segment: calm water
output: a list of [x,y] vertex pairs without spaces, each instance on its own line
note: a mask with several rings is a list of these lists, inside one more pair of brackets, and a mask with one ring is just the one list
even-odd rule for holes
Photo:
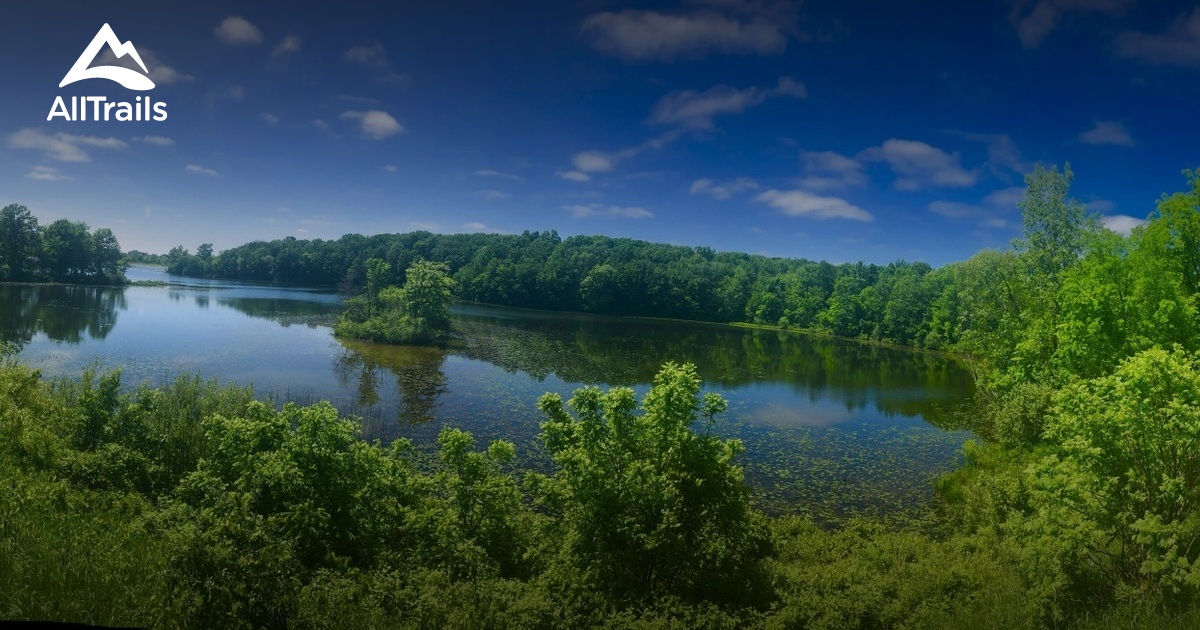
[[254,386],[260,394],[304,403],[327,398],[344,412],[361,416],[367,437],[410,437],[419,445],[429,445],[440,428],[448,423],[472,431],[481,442],[501,437],[515,442],[525,464],[543,468],[547,462],[536,441],[540,417],[534,403],[547,390],[568,395],[580,385],[629,386],[643,393],[660,364],[669,360],[695,362],[709,391],[721,392],[730,405],[717,430],[747,443],[743,464],[760,506],[773,512],[806,512],[825,522],[859,513],[899,519],[927,504],[935,477],[957,464],[959,447],[970,433],[954,429],[968,413],[973,391],[969,372],[954,359],[796,334],[687,323],[558,314],[468,305],[454,308],[455,341],[446,349],[395,347],[335,340],[330,331],[341,301],[336,295],[320,291],[173,277],[153,268],[135,267],[130,278],[170,280],[172,287],[95,288],[68,286],[0,286],[0,337],[22,343],[21,359],[49,375],[74,375],[90,363],[123,368],[124,383],[161,382],[182,371]]

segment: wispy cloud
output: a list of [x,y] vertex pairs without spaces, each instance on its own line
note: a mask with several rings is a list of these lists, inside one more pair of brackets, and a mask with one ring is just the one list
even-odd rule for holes
[[217,171],[194,164],[188,164],[184,169],[189,172],[215,177],[220,175]]
[[755,86],[739,89],[724,85],[717,85],[701,92],[690,90],[674,92],[663,97],[655,107],[650,118],[651,123],[698,129],[711,129],[714,125],[714,118],[719,115],[740,113],[773,97],[805,98],[807,94],[804,85],[789,77],[782,77],[774,88],[760,88]]
[[862,162],[833,151],[801,151],[801,161],[804,174],[797,182],[801,187],[815,191],[839,189],[849,186],[861,186],[867,184],[867,178],[863,170]]
[[259,114],[259,119],[266,123],[267,125],[272,126],[276,126],[280,122],[280,118],[276,115],[266,112],[262,112],[264,113]]
[[11,134],[8,139],[8,147],[15,149],[41,150],[48,159],[65,162],[89,162],[90,157],[83,147],[90,147],[113,150],[128,148],[126,143],[115,138],[66,134],[62,132],[50,135],[39,129],[27,128]]
[[895,182],[895,187],[899,190],[916,190],[928,187],[969,187],[975,185],[979,174],[965,170],[961,164],[959,155],[947,153],[924,142],[898,139],[889,139],[879,146],[866,149],[857,156],[862,160],[886,162],[898,177]]
[[374,140],[381,140],[405,131],[404,127],[393,117],[386,112],[378,110],[370,110],[368,111],[346,111],[340,116],[344,120],[353,120],[359,122],[359,131],[364,137]]
[[[195,76],[182,72],[160,60],[154,50],[139,47],[139,54],[146,66],[149,78],[157,85],[168,85],[186,82],[195,81]],[[104,65],[114,65],[141,72],[141,68],[136,63],[131,56],[117,57],[111,48],[106,47],[97,59],[96,63]]]
[[504,179],[520,182],[524,182],[524,179],[517,175],[490,169],[483,169],[477,170],[472,173],[477,176]]
[[577,182],[587,182],[592,178],[586,173],[575,170],[570,171],[560,171],[556,172],[557,176],[565,180]]
[[1064,15],[1073,12],[1096,12],[1118,17],[1134,4],[1137,0],[1033,0],[1009,0],[1013,7],[1010,15],[1010,19],[1023,46],[1027,49],[1036,48],[1048,34],[1058,27]]
[[741,177],[734,180],[718,183],[706,178],[695,180],[688,191],[692,194],[706,194],[720,200],[726,200],[738,194],[760,188],[758,183],[752,179],[745,177]]
[[1099,145],[1112,145],[1126,147],[1134,147],[1134,142],[1128,131],[1121,122],[1114,121],[1097,121],[1093,128],[1081,134],[1079,138],[1084,144]]
[[478,194],[486,200],[501,200],[510,198],[512,196],[502,191],[487,189],[478,191]]
[[382,169],[390,173],[394,173],[398,172],[399,168],[395,165],[391,164],[387,164]]
[[700,58],[713,53],[770,55],[783,53],[789,38],[808,39],[796,28],[797,16],[790,5],[782,3],[704,2],[694,10],[674,13],[646,10],[605,11],[591,15],[584,20],[580,29],[598,51],[633,62],[661,61],[667,62],[682,58]]
[[596,204],[577,204],[563,206],[573,217],[578,218],[600,217],[607,218],[645,219],[654,217],[654,213],[645,208],[634,206],[623,206]]
[[875,220],[871,213],[840,198],[821,196],[802,190],[776,190],[772,189],[757,195],[756,200],[770,205],[785,216],[818,219],[840,219],[864,222],[869,222]]
[[971,141],[984,143],[987,147],[988,159],[984,166],[994,175],[1007,179],[1013,174],[1023,174],[1029,170],[1029,165],[1023,160],[1016,144],[1009,135],[951,131],[950,133]]
[[145,144],[160,147],[165,147],[174,146],[176,143],[174,139],[168,137],[153,135],[147,135],[145,136],[135,137],[134,140]]
[[987,195],[977,204],[942,200],[931,202],[926,208],[931,212],[951,219],[972,221],[985,228],[1005,228],[1017,222],[1017,203],[1024,197],[1024,188],[1017,186],[997,190]]
[[214,30],[217,39],[228,46],[251,46],[261,44],[263,40],[263,34],[256,26],[240,16],[231,16],[224,19]]
[[271,52],[271,58],[277,61],[285,59],[294,53],[299,52],[302,48],[302,43],[300,37],[293,35],[285,37]]
[[408,75],[396,72],[392,67],[382,43],[377,42],[370,44],[365,44],[354,46],[345,52],[342,57],[343,61],[375,70],[377,81],[381,83],[400,85],[406,84],[409,80]]
[[62,173],[55,168],[44,166],[33,166],[31,170],[25,177],[30,179],[42,181],[66,181],[74,179]]
[[1177,65],[1191,67],[1200,67],[1200,6],[1188,14],[1183,14],[1176,18],[1164,33],[1148,33],[1137,31],[1130,31],[1119,34],[1115,40],[1116,52],[1122,56],[1141,59],[1154,64],[1165,65]]
[[316,130],[330,135],[336,138],[340,137],[324,119],[314,119],[309,123],[312,128]]

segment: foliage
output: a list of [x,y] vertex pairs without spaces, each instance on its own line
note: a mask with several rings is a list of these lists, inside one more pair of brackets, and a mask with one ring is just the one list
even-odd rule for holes
[[24,281],[46,279],[79,283],[118,284],[123,283],[125,266],[117,239],[111,230],[103,227],[90,232],[86,223],[62,219],[40,228],[36,218],[24,205],[11,204],[0,210],[0,281]]
[[1116,588],[1119,596],[1148,593],[1192,602],[1200,586],[1200,459],[1200,365],[1195,358],[1177,349],[1171,350],[1149,349],[1123,362],[1112,375],[1075,383],[1059,392],[1047,429],[1047,438],[1055,447],[1029,472],[1034,513],[1021,523],[1022,533],[1055,539],[1068,555],[1054,560],[1063,564],[1065,571],[1095,580],[1097,586]]
[[[595,387],[578,390],[568,404],[578,415],[568,414],[559,395],[547,393],[538,403],[548,420],[543,424],[543,441],[560,470],[544,487],[548,502],[562,514],[566,545],[581,574],[592,576],[605,589],[624,599],[674,595],[690,599],[746,601],[754,592],[738,592],[757,587],[758,561],[769,552],[763,521],[751,511],[740,468],[732,462],[743,448],[737,440],[723,440],[710,434],[715,415],[726,410],[726,402],[714,393],[698,398],[700,380],[693,365],[665,364],[642,403],[644,413],[636,415],[638,404],[631,389],[620,388],[604,393]],[[701,414],[706,422],[702,433],[692,428]]]
[[383,285],[391,266],[379,259],[370,259],[368,263],[367,286],[364,294],[348,301],[346,310],[335,328],[335,333],[341,336],[401,345],[430,344],[437,341],[448,332],[454,283],[448,274],[445,264],[417,260],[408,268],[403,288]]
[[[254,243],[208,258],[172,251],[173,264],[279,281],[319,278],[368,285],[365,296],[349,301],[348,320],[383,331],[441,320],[455,278],[466,297],[526,306],[760,321],[858,336],[952,347],[975,355],[980,386],[976,432],[988,442],[967,444],[962,467],[938,483],[938,500],[928,520],[901,532],[859,520],[831,532],[802,519],[769,520],[751,508],[736,460],[742,445],[711,434],[725,403],[718,395],[700,396],[700,378],[692,365],[665,364],[640,403],[631,389],[581,388],[568,403],[554,394],[541,398],[543,445],[558,467],[550,477],[510,470],[515,448],[498,441],[478,451],[469,432],[447,427],[439,436],[440,459],[431,470],[417,465],[407,443],[368,443],[327,403],[278,409],[254,400],[250,392],[184,377],[167,386],[124,389],[116,372],[48,383],[7,355],[0,357],[0,616],[128,625],[190,626],[549,627],[1184,627],[1200,619],[1200,331],[1196,330],[1200,183],[1194,170],[1186,172],[1190,191],[1163,197],[1148,223],[1127,237],[1102,230],[1069,195],[1071,169],[1038,169],[1026,179],[1025,236],[1011,252],[986,251],[942,270],[901,262],[886,267],[789,261],[586,236],[560,241],[556,234],[346,237],[339,241]],[[21,255],[68,274],[85,272],[62,244],[96,236],[61,222],[44,230],[56,243]],[[6,208],[0,228],[30,234],[27,218]]]

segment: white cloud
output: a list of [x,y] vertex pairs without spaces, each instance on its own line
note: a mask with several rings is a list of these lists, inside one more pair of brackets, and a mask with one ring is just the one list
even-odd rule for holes
[[591,177],[587,174],[579,171],[559,171],[555,174],[561,178],[569,181],[582,182],[590,181]]
[[219,174],[217,171],[207,168],[193,164],[190,164],[185,167],[185,171],[211,176],[218,176]]
[[463,228],[472,232],[480,232],[496,234],[501,234],[505,232],[494,227],[490,227],[480,222],[469,222],[464,224],[463,223]]
[[1155,34],[1133,31],[1121,33],[1115,39],[1117,53],[1123,56],[1141,59],[1154,64],[1200,67],[1200,7],[1196,7],[1191,14],[1183,14],[1176,18],[1164,33]]
[[[139,48],[139,55],[146,65],[147,75],[156,85],[167,85],[195,80],[194,76],[182,72],[160,60],[152,49]],[[132,56],[117,57],[111,48],[106,47],[97,60],[97,64],[125,67],[138,72],[142,72],[141,68],[133,61]]]
[[1137,0],[1034,0],[1010,0],[1013,5],[1010,19],[1023,46],[1027,49],[1036,48],[1046,36],[1058,26],[1065,14],[1072,12],[1096,12],[1118,17]]
[[710,179],[699,179],[693,182],[689,190],[690,194],[708,194],[719,200],[726,200],[737,194],[759,188],[758,182],[744,176],[736,179],[719,184]]
[[773,97],[784,96],[798,98],[806,98],[805,86],[788,77],[782,77],[775,88],[765,89],[752,86],[741,90],[724,85],[718,85],[701,92],[690,90],[674,92],[663,97],[654,108],[650,121],[656,124],[677,125],[688,128],[708,129],[713,127],[715,117],[722,114],[740,113]]
[[1102,224],[1107,228],[1112,231],[1122,235],[1127,236],[1131,233],[1133,229],[1148,222],[1144,219],[1141,219],[1126,215],[1118,214],[1119,215],[1104,216],[1100,219]]
[[360,131],[363,136],[375,140],[381,140],[405,131],[404,127],[394,118],[386,112],[378,110],[362,111],[346,111],[340,116],[344,120],[355,120],[359,122]]
[[486,190],[481,190],[477,193],[486,200],[497,200],[508,199],[511,195],[501,191],[488,189]]
[[128,144],[115,138],[107,138],[60,133],[49,135],[39,129],[27,128],[11,134],[8,139],[8,147],[15,149],[30,149],[43,151],[46,157],[55,161],[70,162],[88,162],[91,158],[82,146],[114,150],[127,148]]
[[264,36],[257,27],[245,19],[239,16],[229,16],[214,29],[214,33],[219,40],[230,46],[249,46],[261,44]]
[[1083,143],[1094,145],[1112,145],[1126,147],[1132,147],[1135,143],[1124,125],[1115,121],[1098,121],[1093,128],[1081,134],[1080,139]]
[[301,39],[297,36],[292,35],[286,37],[272,50],[271,57],[277,60],[282,59],[301,50]]
[[805,37],[795,29],[796,15],[785,5],[777,5],[779,9],[769,11],[765,5],[736,2],[710,2],[696,10],[673,14],[656,11],[627,9],[617,12],[607,11],[594,14],[586,18],[582,24],[582,31],[599,51],[630,61],[670,61],[680,58],[701,58],[710,53],[771,55],[784,52],[789,36]]
[[819,219],[842,219],[866,222],[873,221],[874,215],[840,198],[820,196],[801,190],[780,191],[772,189],[757,195],[756,200],[774,207],[786,216]]
[[521,182],[524,181],[522,177],[512,174],[489,169],[482,169],[474,172],[474,175],[484,177],[490,177]]
[[280,122],[280,118],[272,113],[264,112],[259,115],[259,119],[266,123],[267,125],[272,126],[276,126]]
[[899,190],[916,190],[926,187],[970,187],[976,183],[979,174],[963,169],[958,154],[949,154],[924,142],[896,139],[889,139],[879,146],[866,149],[857,156],[861,159],[886,162],[898,177],[895,182],[895,187]]
[[390,173],[395,173],[399,170],[397,166],[390,164],[383,166],[383,170],[384,170]]
[[26,174],[26,178],[43,181],[66,181],[71,180],[74,178],[63,174],[56,169],[45,166],[33,166],[30,173]]
[[343,53],[342,58],[344,62],[361,65],[376,70],[377,80],[382,83],[399,84],[407,83],[409,79],[407,75],[395,72],[392,67],[382,44],[377,42],[367,45],[357,45]]
[[655,215],[647,208],[632,206],[625,207],[621,206],[596,204],[578,204],[562,206],[574,217],[579,218],[596,217],[642,219],[651,218]]
[[805,175],[799,181],[800,186],[812,190],[823,190],[843,188],[847,186],[862,186],[868,182],[860,161],[832,151],[815,152],[811,151],[801,151],[801,160]]
[[572,162],[576,169],[583,172],[605,172],[610,171],[613,167],[613,157],[602,152],[593,150],[579,153],[572,158]]
[[147,136],[135,137],[136,141],[155,146],[162,147],[174,146],[176,143],[174,139],[168,137],[152,135],[145,135]]

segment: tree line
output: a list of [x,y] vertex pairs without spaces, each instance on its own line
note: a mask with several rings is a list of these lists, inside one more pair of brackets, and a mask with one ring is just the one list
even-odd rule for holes
[[35,281],[46,280],[84,284],[122,284],[125,280],[123,273],[125,268],[119,243],[111,230],[107,228],[90,229],[86,223],[59,219],[45,226],[39,226],[37,219],[26,206],[11,203],[0,210],[0,281]]
[[519,235],[477,234],[444,235],[421,232],[367,236],[351,234],[336,240],[283,239],[248,243],[214,255],[210,244],[203,244],[195,255],[178,246],[166,255],[168,271],[174,274],[340,288],[347,293],[358,293],[368,285],[368,259],[379,259],[390,265],[386,285],[404,285],[404,269],[421,259],[445,264],[456,285],[456,296],[463,300],[515,307],[722,322],[746,322],[833,333],[840,336],[875,339],[931,348],[946,347],[958,339],[953,319],[955,274],[952,267],[933,270],[928,264],[899,261],[884,266],[860,262],[842,264],[760,256],[602,236],[575,236],[563,240],[556,232],[525,232]]

